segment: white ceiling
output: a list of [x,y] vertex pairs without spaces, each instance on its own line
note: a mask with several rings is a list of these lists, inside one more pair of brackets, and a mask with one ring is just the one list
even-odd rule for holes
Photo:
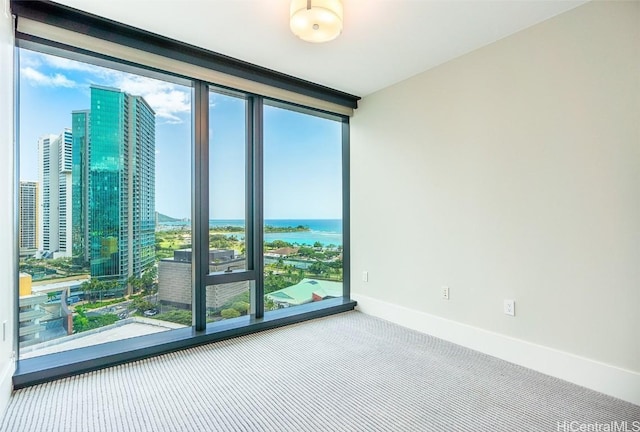
[[64,4],[191,44],[359,96],[364,96],[580,5],[584,0],[511,0],[495,1],[473,0],[469,1],[453,0],[438,1],[404,0],[344,0],[344,31],[338,39],[324,44],[311,44],[297,39],[288,28],[289,0],[57,0]]

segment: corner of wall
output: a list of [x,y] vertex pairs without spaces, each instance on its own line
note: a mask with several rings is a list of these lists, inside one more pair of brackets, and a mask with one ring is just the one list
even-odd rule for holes
[[14,61],[15,50],[14,39],[14,22],[10,12],[8,0],[3,0],[0,16],[0,72],[0,94],[10,96],[0,98],[0,146],[3,156],[0,161],[0,242],[3,246],[0,250],[0,296],[3,300],[0,304],[0,418],[4,415],[12,390],[12,378],[15,367],[15,323],[16,269],[17,265],[16,246],[16,217],[15,209],[16,179],[15,175],[14,96]]

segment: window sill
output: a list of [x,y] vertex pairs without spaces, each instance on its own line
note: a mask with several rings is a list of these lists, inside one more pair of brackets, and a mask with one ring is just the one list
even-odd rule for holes
[[339,313],[355,309],[356,302],[346,298],[337,298],[269,312],[263,318],[257,319],[247,316],[208,324],[206,330],[198,332],[192,327],[130,338],[22,360],[18,361],[17,368],[13,378],[14,390],[58,379],[164,354],[201,345],[219,341]]

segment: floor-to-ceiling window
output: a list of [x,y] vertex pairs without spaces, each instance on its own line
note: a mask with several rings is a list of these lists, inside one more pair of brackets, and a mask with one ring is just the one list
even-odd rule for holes
[[220,282],[207,285],[206,292],[207,322],[213,322],[247,315],[251,313],[251,301],[253,285],[253,278],[248,274],[245,280],[225,281],[225,275],[236,275],[248,269],[247,256],[247,168],[247,101],[245,97],[212,87],[209,96],[209,214],[208,221],[209,243],[209,274],[217,276]]
[[342,179],[342,125],[339,119],[320,117],[284,104],[271,102],[264,105],[264,287],[265,299],[264,306],[266,311],[286,308],[343,296]]
[[19,346],[22,359],[191,325],[192,290],[189,278],[191,271],[191,88],[185,85],[20,48],[18,53],[20,68],[19,94],[20,198],[19,222],[22,235],[20,241]]
[[[19,216],[20,241],[19,354],[24,378],[17,385],[142,357],[354,308],[348,288],[348,116],[358,98],[220,56],[134,30],[50,4],[16,3],[13,7],[30,18],[18,20],[18,93],[20,189]],[[84,41],[85,19],[106,42]],[[60,30],[42,21],[42,13],[59,24]],[[53,367],[43,374],[49,360]],[[138,43],[151,51],[138,50]]]

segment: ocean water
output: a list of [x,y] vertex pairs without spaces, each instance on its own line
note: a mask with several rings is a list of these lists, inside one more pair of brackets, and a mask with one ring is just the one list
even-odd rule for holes
[[[312,245],[317,242],[321,243],[325,246],[332,245],[342,245],[342,219],[267,219],[264,224],[276,227],[287,227],[308,226],[311,231],[274,233],[264,233],[265,241],[270,242],[277,240],[304,245]],[[212,219],[210,222],[210,227],[223,226],[240,226],[244,227],[244,220],[230,219]],[[176,222],[164,224],[170,226],[182,226],[189,225],[189,222]],[[243,238],[242,234],[235,234],[239,238]]]
[[[318,242],[325,246],[330,245],[342,245],[342,221],[339,219],[265,219],[265,225],[277,227],[287,227],[308,226],[311,231],[272,233],[264,233],[264,241],[271,242],[278,239],[292,244],[311,245]],[[210,220],[210,226],[244,226],[244,221],[238,220]]]

